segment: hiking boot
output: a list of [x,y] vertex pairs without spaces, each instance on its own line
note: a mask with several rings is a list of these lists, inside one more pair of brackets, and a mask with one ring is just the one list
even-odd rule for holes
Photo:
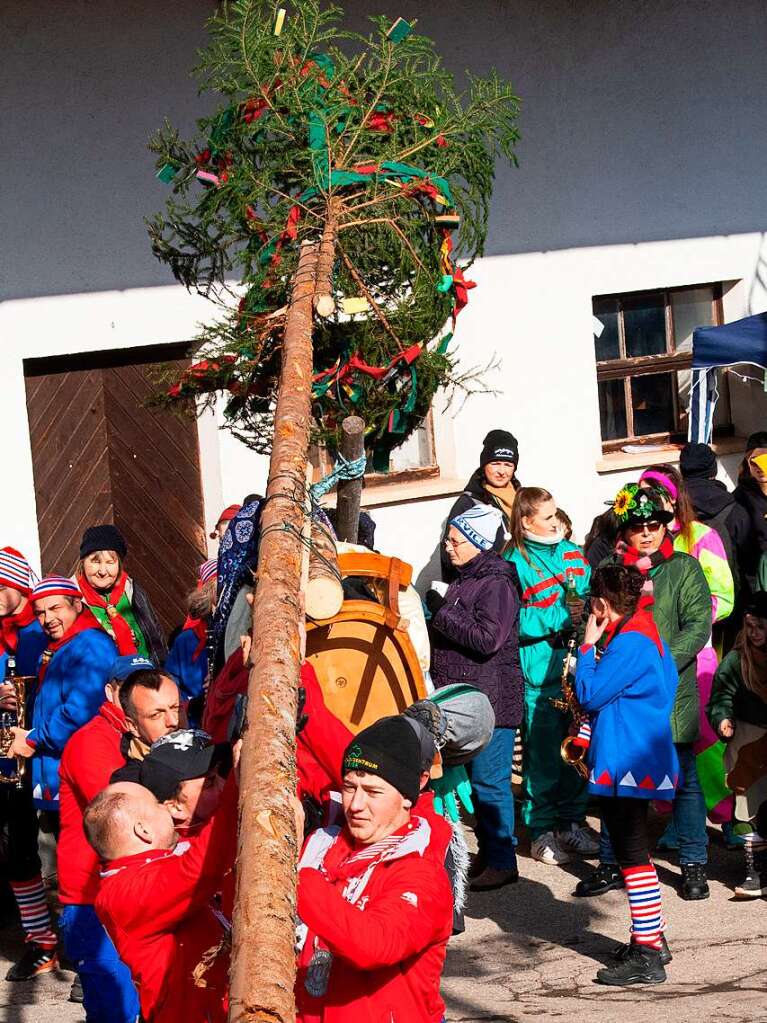
[[[673,957],[668,945],[665,935],[661,935],[660,964],[665,967],[672,961]],[[632,946],[631,943],[618,944],[613,953],[614,957],[620,962],[624,961],[629,957]]]
[[485,869],[486,865],[480,853],[469,853],[469,865],[467,873],[467,879],[472,880],[480,875]]
[[71,986],[68,1001],[77,1004],[82,1004],[84,1000],[83,990],[81,981],[79,975],[76,974]]
[[679,893],[682,899],[689,901],[708,899],[711,894],[707,880],[705,865],[697,863],[681,864],[682,881]]
[[512,883],[516,883],[519,879],[519,872],[515,869],[501,869],[490,867],[486,867],[478,876],[471,881],[470,886],[470,890],[475,892],[490,891],[498,889]]
[[593,830],[587,826],[571,823],[568,828],[556,832],[556,839],[563,850],[586,857],[593,857],[599,855],[599,838]]
[[600,895],[612,890],[624,888],[624,881],[620,870],[617,865],[600,863],[588,877],[578,882],[574,894],[579,897],[592,897]]
[[47,949],[30,940],[26,946],[24,953],[19,961],[10,968],[6,975],[6,981],[28,981],[39,975],[50,972],[58,968],[58,956],[55,948]]
[[659,984],[666,981],[666,973],[661,961],[661,954],[655,949],[632,943],[625,958],[615,965],[598,971],[596,977],[598,983],[611,986],[626,986],[636,984]]
[[539,836],[531,843],[531,854],[532,858],[548,865],[559,865],[570,862],[572,858],[567,851],[563,849],[552,831],[548,831]]

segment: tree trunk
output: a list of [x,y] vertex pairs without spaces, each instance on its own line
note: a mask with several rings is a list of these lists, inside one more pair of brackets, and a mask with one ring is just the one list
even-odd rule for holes
[[[357,543],[363,477],[355,479],[339,481],[337,491],[337,530],[339,539],[351,543]],[[340,452],[347,461],[355,461],[364,455],[364,420],[357,416],[347,416],[342,423]]]
[[303,245],[286,322],[267,496],[262,518],[257,581],[253,609],[252,667],[248,687],[248,720],[241,753],[237,885],[233,929],[229,1021],[233,1023],[294,1023],[295,938],[294,929],[296,866],[299,841],[289,797],[296,792],[295,731],[296,700],[300,668],[299,629],[302,546],[300,538],[306,512],[305,490],[310,421],[313,303],[319,247]]

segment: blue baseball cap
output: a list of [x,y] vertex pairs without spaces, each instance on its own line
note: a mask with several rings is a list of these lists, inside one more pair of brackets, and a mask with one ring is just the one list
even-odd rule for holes
[[110,681],[124,682],[134,672],[143,670],[150,671],[157,670],[156,665],[149,659],[137,654],[120,656],[114,661],[110,669],[109,677]]

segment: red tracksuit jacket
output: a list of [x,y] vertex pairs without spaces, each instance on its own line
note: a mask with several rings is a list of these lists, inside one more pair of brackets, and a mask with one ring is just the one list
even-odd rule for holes
[[[350,876],[357,876],[366,869],[364,863],[351,872],[345,863],[356,850],[344,827],[323,859],[322,870],[306,867],[298,872],[298,915],[310,931],[299,957],[296,993],[299,1023],[439,1023],[445,1012],[439,989],[447,942],[452,932],[453,898],[446,870],[432,855],[412,853],[376,865],[367,881],[362,898],[352,905],[342,894]],[[314,950],[315,938],[334,955],[327,991],[320,999],[310,996],[303,985]]]
[[192,977],[205,952],[219,944],[224,929],[211,908],[211,897],[222,888],[225,873],[232,869],[236,853],[237,831],[236,823],[237,787],[230,777],[215,815],[194,838],[178,843],[175,850],[141,853],[110,862],[103,873],[95,907],[121,958],[130,969],[140,997],[142,1019],[147,1023],[226,1023],[228,953],[218,957],[214,966],[205,974],[206,988],[196,986]]
[[106,700],[93,719],[74,733],[65,747],[60,766],[60,834],[57,853],[60,902],[67,904],[94,904],[99,886],[99,861],[83,832],[83,812],[90,801],[108,785],[112,773],[126,762],[120,751],[121,736],[126,730],[125,717],[121,709]]

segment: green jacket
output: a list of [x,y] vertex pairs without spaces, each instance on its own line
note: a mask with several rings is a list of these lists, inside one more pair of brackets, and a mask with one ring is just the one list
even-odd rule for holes
[[739,651],[733,649],[723,659],[714,676],[711,695],[705,712],[715,732],[723,720],[729,720],[734,723],[738,720],[767,729],[767,704],[745,686],[742,676]]
[[679,674],[679,680],[671,719],[673,740],[677,743],[693,743],[699,736],[699,698],[697,684],[697,655],[706,646],[711,634],[711,597],[705,574],[698,561],[685,553],[675,552],[671,558],[663,562],[650,572],[653,585],[654,606],[651,611],[661,637],[669,646]]
[[[654,602],[652,609],[653,617],[661,637],[669,645],[679,676],[679,680],[671,719],[673,742],[678,743],[693,743],[699,736],[699,698],[697,684],[697,655],[706,645],[710,637],[712,624],[711,595],[704,571],[696,559],[682,552],[675,552],[672,557],[651,570]],[[612,556],[602,564],[617,561]]]

